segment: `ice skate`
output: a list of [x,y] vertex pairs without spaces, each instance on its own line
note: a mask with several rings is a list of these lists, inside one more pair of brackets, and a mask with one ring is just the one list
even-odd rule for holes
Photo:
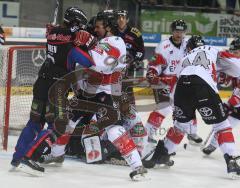
[[167,167],[173,166],[174,162],[173,160],[170,160],[170,155],[169,155],[167,150],[164,146],[164,143],[161,139],[158,143],[156,148],[151,159],[149,160],[143,160],[142,163],[143,161],[143,166],[146,168],[152,168],[157,164],[163,166],[169,166]]
[[209,155],[216,150],[216,147],[211,144],[208,145],[208,146],[202,149],[202,152],[207,155]]
[[231,156],[227,154],[225,154],[224,157],[227,164],[227,171],[230,178],[235,179],[240,178],[240,156],[236,157]]
[[64,160],[64,155],[58,156],[54,156],[51,154],[47,154],[49,155],[43,155],[39,160],[40,163],[45,164],[51,164],[53,163],[60,166],[63,164]]
[[189,141],[189,144],[194,145],[200,145],[202,143],[203,139],[196,134],[188,134],[187,137]]
[[140,181],[146,178],[145,175],[147,174],[147,170],[142,166],[139,167],[135,169],[137,170],[132,171],[129,175],[132,180],[135,181]]
[[37,176],[41,176],[45,170],[44,168],[40,166],[35,162],[27,158],[24,158],[19,161],[17,161],[13,159],[11,162],[12,168],[8,171],[13,172],[22,171],[22,172],[32,175]]

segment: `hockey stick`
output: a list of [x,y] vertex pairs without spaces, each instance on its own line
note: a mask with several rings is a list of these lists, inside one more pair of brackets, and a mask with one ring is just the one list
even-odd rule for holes
[[207,144],[214,133],[213,128],[208,135],[206,139],[200,148],[202,149],[200,150],[204,149]]
[[60,1],[56,0],[56,5],[54,13],[52,25],[56,25],[57,21],[58,12],[59,6],[59,2]]
[[105,10],[108,10],[110,2],[110,0],[107,0],[106,3]]

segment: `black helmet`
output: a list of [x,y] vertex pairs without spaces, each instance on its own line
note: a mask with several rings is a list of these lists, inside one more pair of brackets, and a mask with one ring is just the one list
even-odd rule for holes
[[75,26],[77,26],[73,24],[77,24],[78,27],[82,29],[85,29],[87,23],[87,19],[86,15],[83,11],[76,7],[70,7],[65,11],[64,16],[64,23],[66,23],[66,25],[70,27]]
[[191,50],[197,47],[205,45],[205,43],[203,39],[202,40],[202,36],[198,35],[193,35],[188,41],[186,47],[187,49],[191,49]]
[[229,50],[240,50],[240,36],[238,36],[230,43],[230,46]]
[[104,27],[110,27],[113,33],[115,34],[117,31],[118,26],[117,19],[117,12],[113,10],[105,10],[103,11],[102,11],[97,14],[96,21],[99,20],[103,21]]
[[120,101],[120,111],[122,116],[128,116],[130,112],[131,108],[130,101],[130,99],[127,92],[122,92],[122,93],[119,103]]
[[86,31],[87,31],[93,35],[95,35],[94,29],[95,29],[96,16],[93,16],[89,21],[86,26]]
[[176,30],[181,31],[186,31],[187,29],[187,25],[184,20],[180,20],[182,19],[178,20],[174,20],[171,24],[170,27],[172,32]]
[[128,11],[126,10],[119,10],[118,12],[117,10],[117,15],[120,16],[124,16],[128,18]]
[[121,103],[129,103],[130,101],[130,99],[127,92],[122,92],[121,99]]

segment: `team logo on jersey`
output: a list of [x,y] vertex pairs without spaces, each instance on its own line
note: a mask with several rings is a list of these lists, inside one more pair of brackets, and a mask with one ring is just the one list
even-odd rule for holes
[[138,37],[142,36],[141,35],[141,32],[136,28],[132,28],[131,31],[133,33]]
[[32,60],[33,64],[37,67],[40,67],[44,62],[46,58],[46,54],[44,49],[35,49],[37,50],[33,50],[32,53]]
[[212,109],[211,109],[208,107],[203,107],[199,109],[199,112],[202,116],[207,117],[211,116],[213,112]]
[[170,48],[170,44],[168,44],[164,46],[164,49],[168,48],[169,46]]

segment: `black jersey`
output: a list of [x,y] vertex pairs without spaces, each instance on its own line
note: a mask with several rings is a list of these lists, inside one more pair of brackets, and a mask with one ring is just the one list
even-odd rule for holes
[[59,27],[53,27],[47,28],[47,36],[46,34],[47,42],[46,46],[47,48],[47,59],[54,65],[60,68],[62,68],[66,70],[67,72],[67,56],[69,52],[72,48],[73,46],[74,32],[72,32],[70,28],[68,28],[57,26]]
[[120,36],[124,41],[126,45],[128,54],[132,56],[133,60],[135,60],[142,61],[144,57],[145,50],[144,49],[144,44],[141,32],[136,28],[134,27],[127,26],[127,27],[124,32],[119,32],[118,36]]

